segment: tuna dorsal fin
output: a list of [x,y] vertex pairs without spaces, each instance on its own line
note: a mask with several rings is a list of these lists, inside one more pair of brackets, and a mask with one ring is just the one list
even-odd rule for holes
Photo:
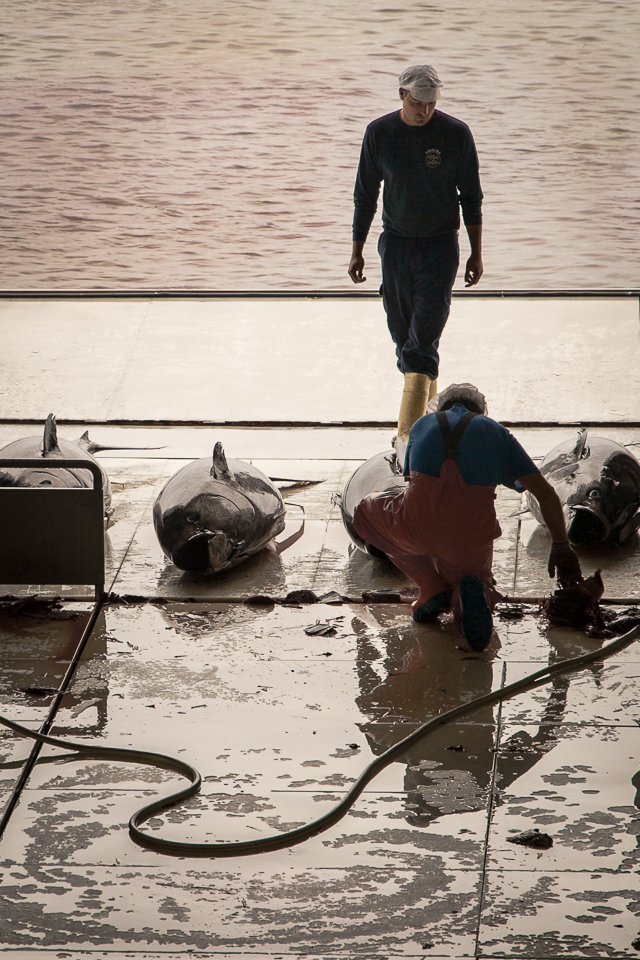
[[49,414],[46,420],[45,424],[43,437],[42,456],[45,457],[49,454],[59,450],[57,434],[57,426],[54,414]]
[[88,431],[87,429],[77,441],[77,445],[91,454],[96,449],[96,445],[90,440]]
[[233,480],[233,476],[229,468],[222,444],[219,440],[215,445],[213,452],[213,461],[211,471],[211,476],[215,479],[225,481]]
[[588,438],[588,429],[585,428],[579,433],[577,441],[573,451],[576,459],[585,459],[589,457],[590,453],[590,449],[587,442]]

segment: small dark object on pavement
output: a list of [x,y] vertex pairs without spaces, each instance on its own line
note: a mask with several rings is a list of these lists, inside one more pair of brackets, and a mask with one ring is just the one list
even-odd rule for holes
[[631,945],[635,950],[640,951],[640,937],[639,937],[632,941]]
[[599,608],[598,603],[604,592],[604,586],[599,569],[593,575],[574,586],[557,590],[549,597],[544,600],[542,605],[550,622],[555,625],[574,627],[583,630],[588,626],[595,626],[602,630],[606,627]]
[[344,602],[349,599],[334,591],[330,591],[318,597],[318,602],[322,603],[338,605]]
[[317,622],[317,623],[304,629],[305,634],[311,636],[335,636],[337,631],[335,626],[329,623]]
[[275,602],[273,598],[267,595],[254,595],[242,600],[243,604],[249,605],[264,606],[273,606]]
[[403,603],[403,598],[401,593],[387,590],[375,590],[371,591],[362,591],[362,600],[367,603]]
[[610,629],[620,636],[632,629],[640,623],[640,616],[626,616],[609,623]]
[[458,752],[463,752],[464,750],[464,746],[462,745],[450,745],[445,748],[446,750]]
[[498,604],[495,609],[495,613],[502,619],[509,620],[518,620],[524,617],[526,610],[523,604],[506,602]]
[[548,834],[540,832],[538,828],[525,831],[512,837],[507,837],[507,842],[525,846],[537,849],[549,849],[553,844],[553,840]]
[[59,597],[45,598],[31,596],[24,598],[18,598],[4,602],[0,600],[0,616],[15,617],[28,617],[36,619],[57,620],[76,620],[83,616],[79,612],[65,609]]
[[295,590],[288,593],[285,599],[286,602],[290,603],[313,604],[318,602],[319,600],[318,596],[313,591],[306,589],[298,589],[300,590]]

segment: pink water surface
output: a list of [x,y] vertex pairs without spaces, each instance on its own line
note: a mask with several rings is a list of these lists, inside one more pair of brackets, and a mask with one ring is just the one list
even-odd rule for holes
[[[441,108],[469,123],[477,140],[485,196],[485,288],[637,287],[640,252],[639,62],[640,6],[633,0],[496,0],[461,0],[452,4],[410,2],[398,7],[366,7],[335,0],[266,0],[229,4],[214,0],[160,0],[124,7],[101,0],[29,0],[3,6],[0,109],[1,289],[354,289],[347,276],[353,184],[363,130],[370,120],[397,107],[397,74],[409,63],[433,62],[445,84]],[[367,290],[380,283],[373,229],[367,253]]]

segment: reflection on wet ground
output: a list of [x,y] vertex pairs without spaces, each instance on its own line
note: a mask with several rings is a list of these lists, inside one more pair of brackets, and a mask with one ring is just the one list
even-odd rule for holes
[[[271,854],[230,860],[178,859],[136,847],[125,828],[131,813],[179,781],[170,771],[69,757],[45,747],[0,843],[3,949],[24,957],[45,950],[91,957],[263,956],[631,957],[640,931],[640,757],[640,656],[634,646],[615,658],[444,727],[378,776],[340,823],[305,844]],[[296,491],[308,517],[305,537],[280,557],[266,552],[212,580],[183,575],[164,560],[151,527],[150,506],[155,491],[177,465],[155,455],[147,460],[109,458],[117,522],[109,533],[109,588],[118,596],[164,598],[165,603],[124,602],[106,604],[55,719],[54,735],[169,753],[193,763],[204,775],[201,795],[149,821],[148,831],[168,838],[198,841],[263,837],[308,822],[333,806],[369,761],[432,717],[530,673],[544,664],[598,649],[603,642],[568,629],[548,628],[534,601],[516,618],[497,616],[493,643],[482,656],[464,651],[451,621],[415,626],[404,603],[361,603],[362,591],[407,585],[392,565],[352,553],[333,501],[355,462],[315,461],[309,468],[323,483]],[[0,617],[2,712],[35,727],[43,721],[82,631],[90,605],[77,588],[66,588],[64,608],[44,618],[29,608]],[[495,555],[499,588],[534,598],[547,590],[545,537],[524,517],[514,517],[519,498],[505,491],[497,503],[504,534]],[[608,595],[638,597],[636,540],[621,550],[584,553],[586,571],[602,566]],[[0,791],[7,800],[31,745],[6,731],[0,734],[3,761]],[[279,600],[300,587],[350,598],[339,603],[256,605],[242,602],[258,592]],[[551,849],[537,850],[507,843],[510,836],[535,827],[553,837]],[[316,622],[332,626],[328,635],[305,633]],[[271,460],[269,473],[288,476]]]

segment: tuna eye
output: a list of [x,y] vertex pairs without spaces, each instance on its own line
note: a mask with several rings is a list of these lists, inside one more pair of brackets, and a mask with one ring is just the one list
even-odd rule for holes
[[185,518],[187,523],[193,524],[197,523],[199,520],[199,515],[196,513],[190,513]]
[[589,493],[588,495],[590,499],[599,499],[601,495],[600,491],[596,489],[592,489]]

